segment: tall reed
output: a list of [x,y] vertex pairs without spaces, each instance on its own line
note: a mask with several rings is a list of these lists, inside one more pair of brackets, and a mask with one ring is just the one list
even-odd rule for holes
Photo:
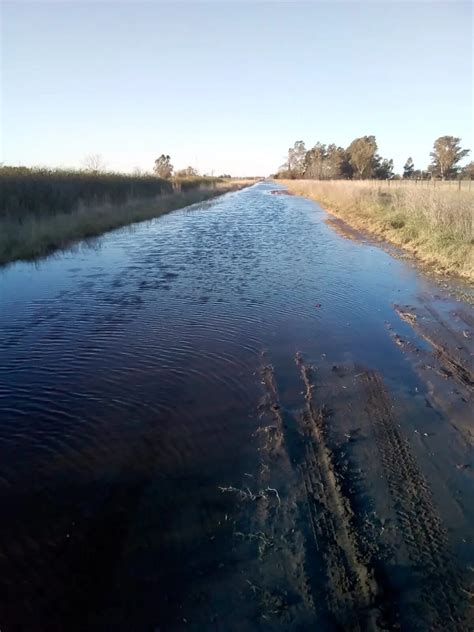
[[217,195],[245,186],[248,182],[196,177],[176,179],[170,181],[148,176],[132,176],[108,173],[92,174],[83,172],[35,170],[20,168],[1,168],[0,173],[0,265],[18,259],[30,259],[47,255],[56,250],[67,247],[78,240],[99,235],[109,230],[158,216],[169,211],[211,198]]

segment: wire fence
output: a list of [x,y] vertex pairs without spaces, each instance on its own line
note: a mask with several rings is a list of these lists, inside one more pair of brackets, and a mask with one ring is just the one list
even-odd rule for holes
[[455,190],[474,191],[474,187],[471,179],[442,180],[436,179],[400,179],[376,180],[367,180],[375,185],[378,184],[379,186],[383,184],[387,186],[413,186],[429,188],[448,188],[451,190]]

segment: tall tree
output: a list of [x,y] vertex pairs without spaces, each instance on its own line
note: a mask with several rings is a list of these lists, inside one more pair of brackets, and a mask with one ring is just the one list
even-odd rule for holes
[[299,178],[304,176],[306,150],[304,141],[296,141],[293,147],[288,149],[288,154],[287,167],[291,178]]
[[384,159],[380,156],[376,155],[374,158],[373,169],[373,176],[377,179],[381,179],[385,180],[392,179],[394,175],[394,169],[393,160]]
[[319,179],[319,180],[328,179],[337,179],[342,177],[342,165],[345,159],[345,150],[333,144],[327,145],[317,142],[314,146],[306,152],[305,161],[305,169],[304,174],[306,178]]
[[462,176],[465,178],[470,179],[474,179],[474,163],[472,160],[471,162],[464,166],[462,170],[461,171]]
[[354,170],[356,176],[360,179],[368,178],[372,176],[374,158],[377,150],[377,145],[375,136],[371,135],[372,136],[364,136],[353,140],[348,149],[349,161]]
[[350,155],[347,149],[345,150],[341,148],[341,158],[342,158],[340,166],[341,179],[352,179],[354,174],[354,169],[350,161]]
[[406,179],[412,179],[414,174],[415,169],[413,159],[409,157],[406,162],[403,168],[403,178]]
[[430,170],[434,176],[439,176],[443,180],[455,176],[459,170],[458,163],[471,152],[467,149],[462,149],[460,145],[461,139],[453,136],[441,136],[434,143],[433,150],[430,154],[433,162],[430,166]]
[[317,142],[314,147],[307,151],[305,155],[305,162],[304,175],[308,178],[321,180],[325,178],[325,163],[327,159],[327,154],[326,145],[319,142]]
[[327,148],[327,159],[326,174],[327,178],[332,179],[337,179],[342,177],[342,169],[345,158],[345,151],[342,147],[338,147],[334,144],[330,144]]
[[157,176],[162,178],[167,179],[171,178],[173,171],[173,166],[170,161],[170,156],[162,154],[159,158],[155,160],[153,171]]

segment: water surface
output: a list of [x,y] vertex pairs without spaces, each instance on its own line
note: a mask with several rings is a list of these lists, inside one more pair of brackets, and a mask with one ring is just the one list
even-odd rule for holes
[[199,577],[212,575],[219,564],[201,543],[211,531],[219,509],[214,493],[218,485],[235,484],[256,463],[251,438],[258,422],[256,409],[263,390],[258,373],[264,350],[284,383],[298,350],[313,362],[324,356],[335,363],[352,361],[381,371],[393,390],[411,388],[417,380],[388,334],[387,323],[397,323],[398,330],[409,330],[394,314],[392,303],[415,303],[417,295],[437,292],[435,287],[406,263],[390,256],[376,245],[344,239],[325,223],[325,213],[313,202],[297,197],[271,195],[275,184],[263,184],[109,234],[97,241],[34,264],[18,263],[0,270],[0,485],[2,513],[0,528],[0,573],[2,612],[5,629],[88,629],[93,622],[101,629],[152,630],[177,621],[181,596]]

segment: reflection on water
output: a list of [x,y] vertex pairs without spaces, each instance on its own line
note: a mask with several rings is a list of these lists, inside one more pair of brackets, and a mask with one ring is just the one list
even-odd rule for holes
[[267,350],[283,376],[297,349],[314,358],[324,354],[335,362],[351,360],[382,368],[389,379],[402,380],[406,368],[388,335],[384,322],[395,320],[390,302],[409,301],[425,284],[407,265],[395,260],[376,247],[341,238],[324,221],[325,214],[312,202],[295,197],[269,194],[276,185],[260,184],[200,206],[184,210],[104,236],[100,248],[72,250],[36,265],[19,263],[0,271],[0,484],[3,514],[0,526],[0,570],[2,622],[30,630],[87,629],[88,624],[107,621],[115,629],[144,630],[173,620],[177,595],[204,568],[211,574],[212,562],[201,544],[212,525],[216,510],[215,485],[239,480],[255,458],[251,445],[261,387],[257,372],[262,350]]

